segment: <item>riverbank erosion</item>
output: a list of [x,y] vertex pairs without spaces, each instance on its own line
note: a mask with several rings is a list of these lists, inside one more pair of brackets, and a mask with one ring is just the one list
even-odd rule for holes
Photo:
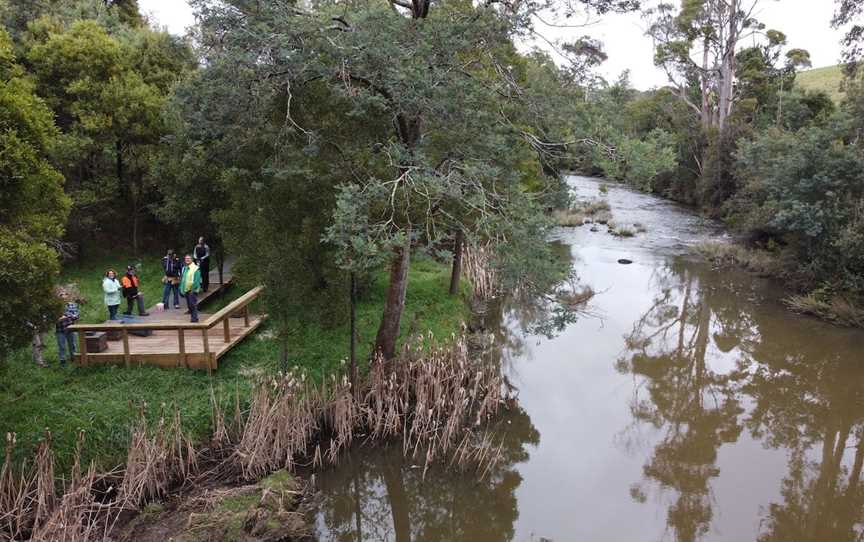
[[116,529],[112,537],[120,542],[194,542],[216,540],[228,540],[238,542],[283,542],[312,540],[308,521],[311,496],[305,481],[282,469],[253,484],[242,484],[231,487],[197,487],[184,494],[179,494],[162,502],[155,502],[147,505],[125,525]]

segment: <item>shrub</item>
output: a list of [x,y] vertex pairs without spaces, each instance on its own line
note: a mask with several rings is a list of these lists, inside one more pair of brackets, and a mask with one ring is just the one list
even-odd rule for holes
[[799,275],[812,277],[813,285],[827,283],[856,295],[864,291],[864,164],[864,154],[853,128],[853,119],[838,113],[823,126],[814,126],[794,132],[773,129],[748,142],[742,142],[737,158],[738,178],[745,180],[742,189],[727,207],[729,213],[741,227],[750,232],[759,231],[768,232],[788,243],[795,252]]
[[696,246],[695,251],[716,266],[721,267],[738,267],[755,273],[761,276],[780,276],[782,268],[776,256],[764,250],[749,249],[739,244],[733,243],[707,242]]

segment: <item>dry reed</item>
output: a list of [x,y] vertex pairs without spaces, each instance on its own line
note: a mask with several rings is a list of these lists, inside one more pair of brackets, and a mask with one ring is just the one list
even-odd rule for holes
[[[307,385],[304,379],[292,373],[284,374],[260,384],[256,389],[245,429],[234,449],[234,462],[245,479],[255,479],[268,472],[281,468],[291,469],[297,461],[306,460],[316,467],[337,461],[340,453],[351,445],[358,435],[364,435],[367,441],[378,443],[401,437],[404,453],[413,458],[423,458],[426,465],[465,444],[465,435],[498,413],[506,398],[502,378],[493,367],[478,365],[470,361],[465,339],[457,339],[448,347],[427,347],[431,340],[421,338],[403,351],[401,360],[395,363],[373,362],[368,376],[357,390],[352,390],[347,378],[333,378],[320,386]],[[485,456],[481,454],[462,453],[460,464]]]
[[777,276],[783,276],[785,267],[780,256],[763,250],[749,249],[737,243],[715,242],[705,242],[694,247],[696,252],[710,262],[714,266],[719,268],[730,267],[737,267],[757,274],[764,277]]
[[817,291],[802,295],[792,295],[783,300],[784,304],[790,309],[798,313],[812,315],[842,325],[853,327],[864,327],[864,309],[860,308],[860,305],[838,295],[824,295]]
[[[40,445],[32,467],[13,472],[11,457],[15,442],[14,434],[7,435],[6,457],[0,475],[0,539],[60,540],[70,542],[106,539],[125,513],[137,511],[148,502],[162,498],[182,484],[201,480],[207,475],[231,479],[255,480],[281,468],[292,472],[299,463],[317,466],[337,463],[340,454],[360,438],[375,444],[401,438],[405,456],[422,460],[427,469],[433,461],[449,459],[450,466],[475,469],[484,478],[499,460],[501,445],[496,446],[490,433],[482,432],[481,427],[509,401],[508,390],[497,368],[471,360],[464,337],[453,340],[448,346],[434,346],[433,337],[421,337],[404,349],[398,362],[373,361],[368,376],[354,390],[346,377],[334,377],[319,385],[312,385],[301,375],[289,373],[258,381],[244,417],[238,395],[235,399],[235,418],[230,430],[215,395],[211,395],[213,432],[209,447],[196,449],[182,428],[179,410],[166,415],[164,407],[156,423],[149,425],[142,405],[138,422],[133,426],[125,468],[100,475],[92,464],[82,473],[79,450],[85,440],[82,432],[70,481],[56,497],[50,432]],[[202,473],[204,462],[213,467]]]
[[499,280],[492,262],[493,253],[491,246],[485,245],[466,244],[463,254],[463,267],[465,275],[472,287],[472,295],[475,301],[485,301],[494,298],[498,293]]

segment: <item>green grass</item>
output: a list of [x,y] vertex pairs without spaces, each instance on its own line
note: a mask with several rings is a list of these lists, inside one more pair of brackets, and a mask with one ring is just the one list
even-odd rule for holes
[[796,86],[805,90],[812,91],[823,91],[829,95],[835,103],[839,103],[844,99],[844,95],[840,87],[844,77],[842,66],[836,65],[799,72],[796,77]]
[[[98,323],[108,319],[108,312],[103,300],[102,281],[108,269],[112,269],[117,273],[118,281],[125,272],[127,265],[132,264],[136,266],[141,285],[140,290],[144,296],[146,306],[150,307],[161,300],[162,286],[161,255],[151,254],[135,258],[128,255],[122,255],[118,257],[105,256],[80,264],[75,264],[64,267],[60,280],[61,285],[72,283],[76,284],[85,299],[84,303],[80,305],[81,311],[82,323]],[[124,299],[120,307],[121,314],[126,308],[126,303]]]
[[[0,431],[17,433],[16,461],[30,456],[47,428],[52,431],[59,472],[67,471],[71,465],[78,429],[86,431],[83,460],[95,460],[101,468],[111,468],[124,460],[129,437],[129,425],[136,418],[140,403],[146,403],[148,417],[156,419],[162,407],[176,405],[182,414],[185,427],[198,439],[206,439],[211,432],[209,399],[211,386],[226,404],[232,404],[235,390],[247,399],[256,375],[276,372],[279,368],[280,345],[270,338],[266,324],[263,329],[239,345],[220,361],[220,367],[211,378],[203,372],[145,367],[127,369],[118,367],[59,368],[53,334],[48,334],[46,358],[52,368],[42,370],[32,363],[29,350],[21,350],[0,366]],[[468,314],[463,299],[447,296],[449,268],[430,259],[417,259],[412,265],[402,329],[404,336],[412,325],[416,331],[432,331],[436,337],[444,338],[457,331]],[[326,327],[308,323],[289,340],[289,365],[306,368],[311,378],[318,379],[339,369],[348,352],[348,323]],[[102,301],[100,281],[107,266],[125,267],[125,259],[116,257],[115,261],[100,260],[64,269],[63,282],[77,282],[88,301],[82,308],[82,319],[87,322],[101,322],[108,316]],[[360,360],[368,355],[378,326],[386,287],[386,278],[383,270],[358,308]],[[142,289],[150,307],[161,295],[158,256],[142,260]],[[236,287],[231,295],[239,295]]]

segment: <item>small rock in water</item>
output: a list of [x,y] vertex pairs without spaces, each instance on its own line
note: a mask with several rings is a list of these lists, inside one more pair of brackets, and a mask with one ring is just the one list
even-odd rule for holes
[[590,229],[591,232],[598,232],[599,230],[600,229],[596,226],[592,226]]
[[628,259],[622,258],[623,259],[619,259],[616,261],[620,264],[624,264],[625,265],[634,263],[633,262],[633,261]]

